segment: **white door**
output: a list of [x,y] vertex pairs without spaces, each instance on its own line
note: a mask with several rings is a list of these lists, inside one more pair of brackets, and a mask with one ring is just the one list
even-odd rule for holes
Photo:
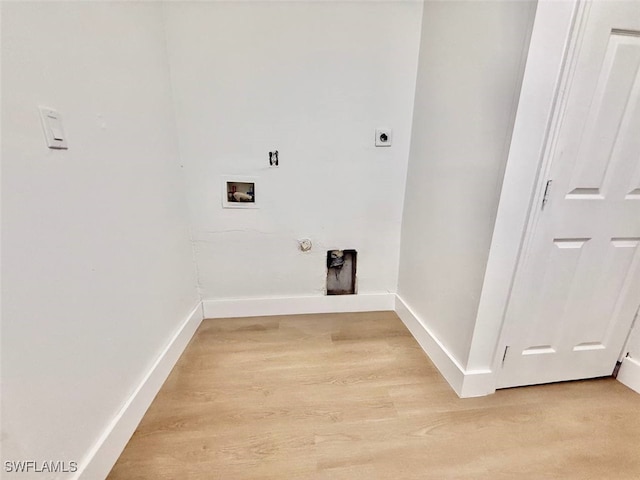
[[532,206],[532,217],[507,310],[501,354],[505,352],[497,388],[611,375],[640,302],[640,0],[623,2],[598,1],[586,6],[578,21],[573,53],[568,59],[566,88],[560,93],[560,116],[555,130],[550,133],[551,150],[539,186],[540,192],[547,191],[546,201]]

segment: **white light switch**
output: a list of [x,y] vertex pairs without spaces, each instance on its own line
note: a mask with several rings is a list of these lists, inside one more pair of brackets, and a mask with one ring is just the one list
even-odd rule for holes
[[46,141],[48,147],[54,149],[68,149],[67,144],[62,123],[62,119],[59,113],[52,109],[45,107],[39,107],[41,119]]

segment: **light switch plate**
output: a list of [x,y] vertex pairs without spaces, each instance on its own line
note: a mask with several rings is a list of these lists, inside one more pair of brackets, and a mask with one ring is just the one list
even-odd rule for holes
[[68,149],[66,136],[64,132],[61,115],[58,112],[50,108],[40,106],[39,109],[46,142],[48,147],[52,149]]
[[392,130],[388,128],[378,128],[375,132],[375,147],[388,147],[392,145]]

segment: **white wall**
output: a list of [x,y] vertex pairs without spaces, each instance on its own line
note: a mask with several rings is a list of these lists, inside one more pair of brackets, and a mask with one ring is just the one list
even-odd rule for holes
[[[168,3],[165,7],[168,44],[182,160],[189,184],[188,196],[197,255],[201,291],[205,299],[282,296],[324,295],[326,270],[325,257],[328,249],[351,248],[358,250],[358,293],[379,293],[396,291],[402,205],[407,163],[421,20],[422,2],[313,2],[212,2]],[[221,175],[257,176],[256,195],[261,208],[250,210],[221,209]],[[374,130],[377,126],[395,129],[392,148],[374,148]],[[315,246],[309,254],[298,252],[296,238],[309,237]],[[268,150],[280,151],[280,168],[268,169]]]
[[464,367],[467,361],[492,234],[530,34],[535,11],[535,2],[489,1],[426,2],[424,8],[419,66],[403,220],[398,294],[455,360]]
[[[45,2],[2,3],[2,460],[61,460],[81,462],[131,394],[180,324],[198,302],[192,254],[189,240],[183,180],[179,164],[160,6],[149,3]],[[54,151],[46,149],[37,109],[38,104],[56,108],[62,113],[69,143],[69,151]]]

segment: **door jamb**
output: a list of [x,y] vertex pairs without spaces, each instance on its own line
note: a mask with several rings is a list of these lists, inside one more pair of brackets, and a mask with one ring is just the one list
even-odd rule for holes
[[590,2],[581,0],[557,1],[539,0],[537,8],[522,86],[497,214],[466,371],[485,370],[491,371],[476,395],[495,393],[504,348],[505,314],[515,275],[527,236],[536,215],[532,215],[532,208],[541,197],[544,175],[549,167],[554,143],[554,133],[564,111],[566,86],[571,77],[581,34]]

